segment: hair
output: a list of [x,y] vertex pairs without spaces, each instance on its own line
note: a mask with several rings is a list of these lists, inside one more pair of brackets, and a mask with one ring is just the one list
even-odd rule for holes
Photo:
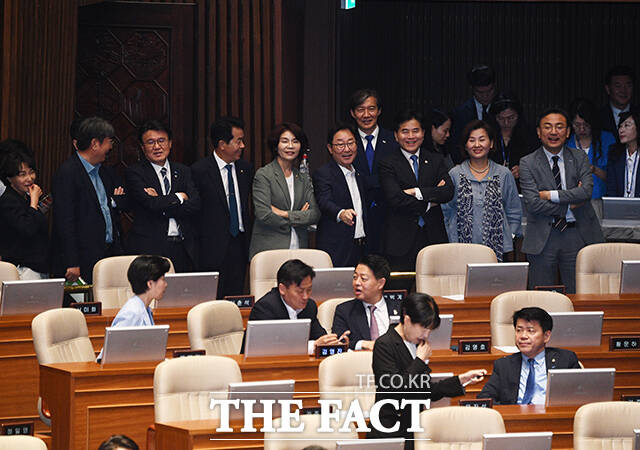
[[575,135],[575,130],[573,130],[573,122],[578,115],[591,127],[591,132],[594,152],[593,161],[594,165],[600,158],[602,153],[601,131],[601,126],[598,113],[596,107],[589,99],[583,98],[577,98],[572,101],[569,108],[570,120],[571,120],[570,125],[577,141],[577,135]]
[[469,138],[471,133],[476,130],[481,129],[485,130],[489,138],[494,144],[494,146],[490,149],[490,153],[495,151],[495,141],[496,143],[495,134],[493,128],[489,123],[482,120],[471,120],[463,129],[461,136],[462,138],[460,142],[461,148],[461,153],[462,161],[469,158],[468,152],[466,150],[466,143]]
[[364,88],[356,91],[351,95],[349,102],[349,107],[350,111],[354,111],[358,106],[365,102],[368,97],[373,97],[376,99],[376,103],[379,109],[382,109],[382,105],[381,98],[377,91],[373,89],[368,88]]
[[474,65],[467,75],[467,80],[469,84],[473,87],[479,87],[491,85],[495,82],[495,74],[492,68],[483,64],[478,65]]
[[[619,137],[616,144],[612,145],[610,149],[610,161],[616,160],[623,155],[626,150],[626,145],[619,142]],[[619,124],[624,123],[628,118],[632,118],[636,126],[637,131],[640,127],[640,112],[635,111],[628,111],[620,114],[619,119]]]
[[547,108],[541,112],[537,118],[536,125],[538,127],[540,127],[540,124],[543,118],[551,114],[558,114],[564,116],[568,127],[570,123],[569,115],[565,110],[557,106],[553,106],[548,108]]
[[276,158],[278,154],[278,145],[282,134],[287,131],[290,131],[300,143],[301,146],[298,158],[305,152],[308,147],[308,140],[306,135],[300,126],[294,123],[289,122],[285,122],[275,126],[268,135],[267,140],[267,146],[271,151],[274,158]]
[[8,186],[9,182],[8,179],[12,177],[17,176],[20,170],[20,165],[24,163],[35,171],[37,169],[33,151],[22,142],[14,139],[6,139],[0,143],[0,177]]
[[[97,140],[101,143],[107,138],[113,138],[115,135],[115,131],[113,125],[108,121],[100,117],[95,116],[83,119],[77,127],[76,136],[78,150],[83,151],[88,150],[93,139]],[[74,132],[72,128],[71,132]]]
[[551,316],[543,309],[538,307],[526,307],[514,312],[513,317],[513,325],[515,329],[518,320],[521,319],[526,321],[531,322],[535,321],[539,323],[543,331],[544,332],[552,330],[553,326],[553,320]]
[[133,440],[128,437],[124,435],[114,435],[100,444],[98,450],[115,450],[119,448],[124,448],[130,450],[139,450],[138,446]]
[[287,260],[278,270],[277,275],[277,281],[279,285],[281,283],[288,287],[292,284],[300,285],[303,280],[308,277],[315,278],[315,273],[312,267],[297,259]]
[[451,120],[453,123],[453,120],[450,114],[441,110],[435,108],[431,110],[430,118],[430,122],[433,128],[438,128],[448,120]]
[[80,125],[83,121],[86,118],[82,117],[76,117],[78,118],[74,118],[70,125],[69,130],[70,137],[74,140],[78,140],[78,133]]
[[228,144],[233,137],[232,130],[234,128],[244,129],[244,122],[239,118],[232,116],[225,116],[219,118],[210,125],[210,138],[213,148],[217,148],[219,141],[221,140]]
[[327,137],[327,143],[332,144],[334,136],[338,132],[342,130],[346,130],[350,132],[353,136],[355,138],[358,136],[353,126],[345,122],[338,122],[328,130]]
[[390,279],[390,266],[388,262],[384,257],[374,254],[367,254],[360,259],[358,263],[367,266],[373,273],[376,279],[385,278],[388,282]]
[[415,292],[408,295],[404,300],[402,304],[402,313],[399,320],[404,324],[404,316],[407,315],[413,324],[419,324],[426,328],[433,329],[431,330],[438,328],[440,324],[439,309],[437,304],[434,299],[429,294]]
[[153,131],[162,132],[166,133],[169,140],[173,139],[172,138],[172,134],[171,129],[159,121],[155,120],[147,120],[138,130],[138,138],[140,143],[144,145],[143,138],[144,134],[149,131]]
[[142,255],[135,258],[131,263],[128,269],[127,274],[128,281],[131,285],[134,294],[139,295],[144,293],[148,290],[147,281],[156,281],[164,275],[170,270],[170,265],[169,260],[161,256],[155,255]]
[[605,85],[609,85],[611,83],[613,76],[628,76],[635,85],[635,73],[631,67],[624,65],[617,65],[610,68],[607,72],[605,76]]
[[425,124],[424,117],[422,113],[414,109],[409,108],[401,111],[395,116],[394,125],[394,130],[397,132],[402,124],[413,119],[417,120],[420,124],[423,130],[426,130]]

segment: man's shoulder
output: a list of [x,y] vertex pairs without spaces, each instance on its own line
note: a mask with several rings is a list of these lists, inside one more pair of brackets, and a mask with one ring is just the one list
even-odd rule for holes
[[543,152],[542,147],[538,147],[530,153],[524,156],[520,159],[520,164],[524,163],[527,164],[533,164],[534,160],[539,157],[540,152]]
[[324,164],[314,171],[313,176],[315,179],[316,177],[325,178],[330,177],[333,172],[334,172],[336,168],[339,169],[336,163],[332,160],[331,160]]
[[544,350],[547,352],[551,355],[557,355],[564,358],[573,358],[577,359],[577,354],[574,352],[570,350],[561,348],[552,347],[548,347]]
[[360,304],[360,300],[354,298],[354,299],[349,300],[342,303],[336,306],[335,310],[336,314],[340,313],[346,315],[348,315],[352,313],[359,302]]
[[81,163],[78,158],[79,158],[74,152],[66,159],[60,165],[54,174],[56,175],[60,173],[66,173],[71,172],[76,170]]
[[212,166],[212,158],[211,156],[207,156],[193,163],[191,167],[192,173],[197,174],[195,173],[203,172],[211,168]]

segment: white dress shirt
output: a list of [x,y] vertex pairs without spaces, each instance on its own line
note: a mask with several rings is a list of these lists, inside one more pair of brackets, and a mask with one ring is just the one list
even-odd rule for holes
[[619,117],[621,113],[630,111],[630,104],[626,104],[628,105],[623,109],[619,109],[617,108],[612,104],[610,104],[616,126],[617,128],[619,125],[620,117]]
[[[551,170],[553,167],[553,156],[559,156],[558,165],[561,178],[561,185],[563,190],[567,189],[565,172],[564,161],[563,154],[564,156],[564,148],[556,155],[550,152],[545,148],[543,146],[544,153],[548,160]],[[559,203],[559,195],[558,190],[551,190],[550,193],[550,200],[554,203]],[[571,209],[572,208],[567,208],[567,212],[565,218],[566,222],[575,222],[575,217]]]
[[[374,137],[371,141],[372,146],[375,153],[375,150],[379,133],[379,128],[376,124],[376,127],[371,134]],[[369,136],[368,135],[358,128],[358,133],[361,139],[363,145],[363,149],[367,150],[366,149],[367,145],[367,141],[366,136]]]
[[[361,199],[356,178],[356,172],[354,168],[348,169],[342,165],[338,165],[345,177],[356,215],[354,239],[365,237],[365,234],[363,220],[363,212]],[[341,222],[340,214],[345,210],[343,209],[338,212],[336,220],[337,222]]]
[[[386,301],[382,297],[378,302],[374,304],[375,308],[374,315],[378,326],[379,336],[381,336],[387,332],[390,323],[389,318]],[[371,310],[369,306],[370,304],[366,302],[362,301],[365,311],[368,325],[371,326]],[[363,340],[359,340],[355,346],[355,350],[362,350]]]
[[625,187],[624,197],[634,197],[637,177],[638,161],[638,150],[634,151],[633,155],[629,155],[628,147],[625,153],[626,154]]
[[[163,177],[161,173],[162,167],[166,168],[166,178],[168,179],[170,188],[171,188],[171,171],[170,166],[168,158],[163,166],[158,165],[152,162],[151,164],[154,169],[159,180],[163,195],[169,195],[169,192],[166,192],[165,189]],[[174,218],[169,218],[168,236],[180,236],[179,226]],[[176,193],[175,194],[179,200],[182,205],[183,202],[182,197]]]
[[[242,216],[240,196],[238,182],[236,173],[235,162],[231,162],[232,170],[232,174],[234,186],[234,189],[237,207],[237,212],[240,232],[245,232]],[[220,174],[225,192],[228,208],[229,206],[229,197],[228,174],[228,170],[226,169],[227,163],[224,161],[214,152],[213,154],[216,162],[220,171]]]

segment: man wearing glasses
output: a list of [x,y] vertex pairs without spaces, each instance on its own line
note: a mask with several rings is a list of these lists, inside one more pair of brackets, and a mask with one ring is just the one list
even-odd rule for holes
[[188,272],[194,269],[196,247],[195,234],[191,220],[193,215],[200,210],[200,198],[191,177],[191,171],[187,166],[168,160],[172,145],[170,129],[156,121],[148,121],[139,130],[140,145],[145,159],[129,167],[125,173],[127,189],[130,200],[130,207],[134,214],[134,222],[128,238],[128,251],[134,254],[148,254],[165,256],[171,260],[177,272]]
[[575,268],[577,253],[583,246],[604,241],[598,219],[590,203],[593,185],[589,159],[584,151],[566,147],[565,143],[570,134],[567,113],[557,108],[549,108],[541,114],[538,121],[537,130],[542,146],[532,153],[522,158],[520,162],[520,183],[527,215],[527,222],[522,251],[526,254],[530,264],[529,277],[529,287],[554,285],[558,284],[556,278],[558,271],[567,293],[575,293]]
[[349,124],[339,123],[328,131],[327,148],[333,159],[313,173],[314,190],[317,202],[322,214],[317,230],[317,247],[329,253],[335,267],[348,267],[355,266],[362,256],[368,252],[367,232],[368,226],[365,189],[362,175],[355,168],[353,163],[357,153],[356,133]]

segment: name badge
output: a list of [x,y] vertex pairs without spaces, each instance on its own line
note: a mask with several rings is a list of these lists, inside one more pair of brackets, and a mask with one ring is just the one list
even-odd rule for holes
[[389,316],[390,322],[390,324],[398,324],[400,321],[400,316],[398,315],[391,315]]

